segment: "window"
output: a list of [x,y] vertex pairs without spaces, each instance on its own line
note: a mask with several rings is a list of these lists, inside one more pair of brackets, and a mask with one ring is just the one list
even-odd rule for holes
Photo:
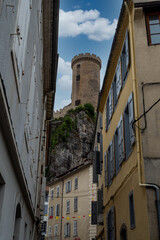
[[54,189],[51,189],[51,200],[55,199],[54,198]]
[[45,201],[48,202],[48,197],[49,193],[47,192],[45,192]]
[[148,13],[146,16],[147,23],[148,39],[149,45],[160,44],[160,12],[154,13]]
[[57,223],[54,227],[54,236],[57,237],[58,235],[58,225]]
[[77,236],[77,221],[73,221],[73,236]]
[[95,151],[95,155],[96,167],[96,174],[100,174],[100,152],[99,151]]
[[78,178],[76,176],[75,180],[74,189],[78,189]]
[[111,208],[107,214],[107,220],[106,218],[107,226],[107,240],[115,240],[115,213],[114,206],[112,207]]
[[60,204],[56,204],[56,207],[55,216],[59,216],[60,214]]
[[67,214],[70,213],[70,200],[67,200],[66,205],[66,212]]
[[78,197],[74,197],[74,212],[78,211]]
[[112,182],[112,180],[114,176],[114,158],[113,139],[111,140],[113,141],[111,141],[109,146],[107,155],[108,163],[108,185],[110,186]]
[[97,132],[97,143],[100,143],[100,134],[101,133]]
[[110,88],[108,97],[107,101],[106,105],[107,103],[106,109],[107,118],[106,116],[107,123],[107,130],[109,127],[110,123],[113,112],[113,88],[112,90],[113,86],[110,87],[112,88]]
[[44,215],[47,215],[48,213],[48,205],[45,205],[44,210]]
[[76,77],[76,81],[80,81],[80,75],[77,75]]
[[113,85],[112,83],[113,87],[112,87],[113,89],[113,100],[114,110],[115,108],[117,103],[121,88],[121,63],[120,58],[119,58],[116,70],[115,76],[113,80]]
[[102,171],[103,161],[103,139],[102,130],[100,133],[100,175]]
[[5,188],[5,182],[0,172],[0,218],[1,220],[3,205],[4,196]]
[[49,217],[53,217],[53,207],[52,205],[49,209]]
[[117,126],[118,130],[118,154],[119,164],[121,164],[124,159],[124,147],[123,132],[123,122],[122,115],[118,124],[118,128]]
[[105,188],[107,185],[107,156],[106,151],[104,156],[105,166]]
[[69,237],[70,235],[70,223],[66,223],[64,226],[64,237]]
[[134,191],[130,192],[129,197],[129,204],[130,218],[130,228],[133,229],[135,228],[135,218],[134,205],[133,192]]
[[48,235],[51,236],[52,234],[52,228],[53,227],[49,226],[48,231]]
[[124,43],[121,56],[121,66],[122,76],[122,80],[123,84],[125,82],[128,71],[129,65],[129,41],[128,32],[127,30]]
[[47,225],[47,221],[43,221],[41,229],[42,229],[42,233],[46,233]]
[[72,183],[71,185],[71,180],[70,180],[66,182],[66,193],[71,192],[71,187]]
[[57,186],[57,199],[59,196],[60,186]]
[[80,64],[77,64],[77,69],[81,68],[80,67]]
[[92,201],[91,204],[92,202],[91,208],[92,206],[91,211],[92,209],[91,219],[91,223],[92,225],[97,224],[97,201]]
[[79,106],[81,102],[81,100],[76,100],[75,102],[75,106]]

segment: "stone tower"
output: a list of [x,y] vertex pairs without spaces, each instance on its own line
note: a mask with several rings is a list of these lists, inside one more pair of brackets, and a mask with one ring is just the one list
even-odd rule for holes
[[100,88],[100,76],[101,62],[100,58],[93,54],[85,53],[87,54],[80,54],[72,59],[71,68],[72,66],[72,106],[75,107],[79,105],[79,104],[83,105],[86,103],[91,103],[94,107],[96,111],[98,101],[98,97]]

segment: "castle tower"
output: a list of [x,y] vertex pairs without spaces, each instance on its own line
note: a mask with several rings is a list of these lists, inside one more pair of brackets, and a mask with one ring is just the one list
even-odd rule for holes
[[100,76],[101,62],[100,58],[93,54],[85,53],[87,54],[80,54],[72,59],[71,68],[72,66],[72,106],[75,107],[79,105],[79,104],[83,105],[86,103],[91,103],[94,107],[96,111],[98,101],[98,97],[100,88]]

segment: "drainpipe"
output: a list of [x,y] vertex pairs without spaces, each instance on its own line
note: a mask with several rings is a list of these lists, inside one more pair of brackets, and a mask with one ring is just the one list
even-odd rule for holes
[[[142,187],[152,188],[155,189],[156,193],[156,198],[157,212],[158,222],[159,238],[160,240],[160,196],[159,192],[160,188],[156,184],[148,183],[142,183],[141,168],[142,163],[140,162],[142,161],[141,150],[140,133],[139,126],[139,121],[137,122],[138,126],[136,134],[137,136],[137,149],[138,167],[138,178],[139,186]],[[133,89],[135,94],[134,96],[136,109],[135,107],[135,119],[138,119],[139,106],[138,105],[138,94],[137,85],[136,72],[135,53],[134,35],[133,26],[133,22],[129,9],[127,2],[125,1],[124,3],[126,8],[127,14],[128,12],[130,30],[131,32],[131,42],[133,47],[133,51],[131,54],[131,61],[133,64],[132,79],[133,77]],[[134,4],[133,1],[132,3]]]
[[61,202],[61,219],[60,232],[60,240],[62,240],[62,222],[63,218],[62,220],[63,212],[63,198],[64,184],[64,178],[62,181],[62,189]]

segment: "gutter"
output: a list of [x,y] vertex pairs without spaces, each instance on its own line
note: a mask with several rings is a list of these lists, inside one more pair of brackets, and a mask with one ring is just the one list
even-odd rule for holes
[[[141,140],[139,127],[139,121],[136,123],[138,124],[137,133],[137,147],[138,165],[138,178],[139,186],[142,187],[151,188],[155,189],[156,193],[157,212],[158,222],[159,238],[160,240],[160,195],[159,193],[160,187],[155,184],[151,183],[143,183],[142,180],[141,172],[142,172],[141,166],[142,164],[142,158],[141,154],[142,152],[140,138]],[[138,100],[137,80],[136,75],[136,71],[135,52],[134,36],[133,25],[133,20],[131,16],[129,8],[127,3],[125,0],[124,4],[129,17],[129,23],[131,31],[131,39],[133,47],[133,51],[131,54],[131,60],[133,63],[134,64],[132,73],[133,83],[133,87],[135,94],[135,107],[136,105],[135,112],[135,119],[137,119],[139,115],[138,116],[139,111]]]

